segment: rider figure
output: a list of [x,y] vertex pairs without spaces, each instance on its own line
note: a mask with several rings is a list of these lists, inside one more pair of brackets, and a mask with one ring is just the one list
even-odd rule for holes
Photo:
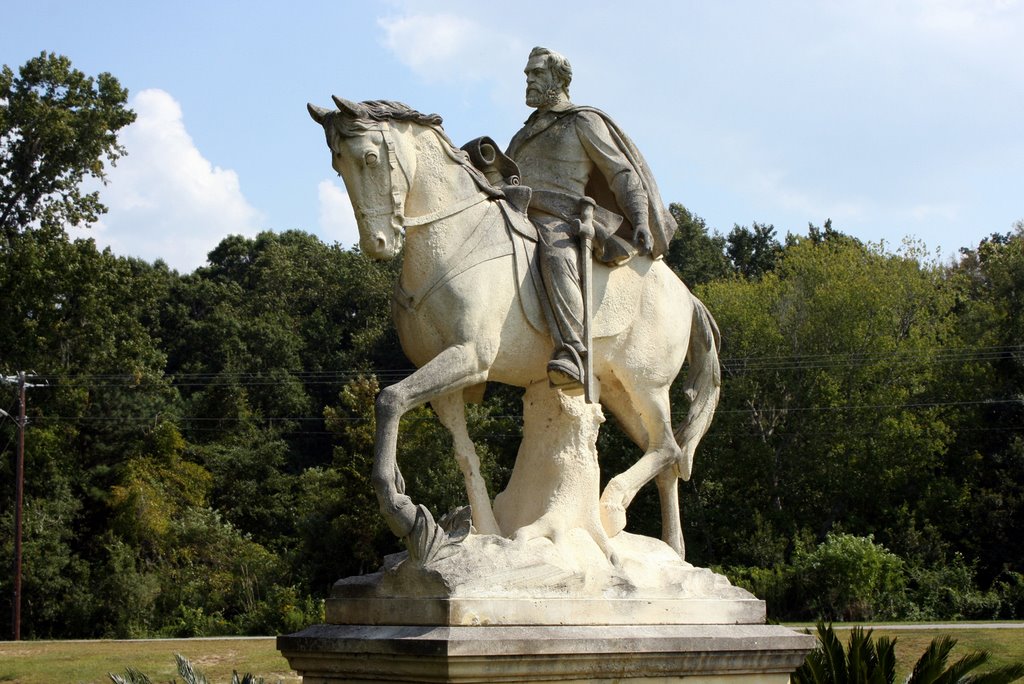
[[567,389],[579,389],[583,378],[580,357],[587,352],[583,340],[583,301],[580,284],[579,249],[574,222],[583,197],[590,196],[606,211],[598,212],[605,218],[595,221],[598,242],[597,257],[608,263],[622,263],[636,252],[656,258],[663,254],[677,226],[661,199],[648,166],[629,138],[604,113],[593,108],[577,106],[569,101],[568,87],[572,77],[571,66],[565,56],[539,46],[531,51],[525,71],[527,81],[526,104],[536,109],[510,143],[507,154],[518,163],[522,184],[534,189],[528,212],[540,235],[540,268],[557,329],[552,331],[556,351],[547,368],[551,385]]

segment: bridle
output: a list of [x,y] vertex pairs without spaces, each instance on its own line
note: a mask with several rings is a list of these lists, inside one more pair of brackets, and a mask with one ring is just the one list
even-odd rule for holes
[[429,224],[455,215],[488,199],[485,193],[478,191],[460,200],[428,214],[412,217],[406,216],[404,212],[404,200],[412,186],[412,180],[399,158],[390,126],[386,120],[371,125],[366,130],[378,132],[382,135],[386,160],[389,170],[389,185],[387,192],[391,198],[391,208],[373,213],[360,210],[361,217],[368,219],[389,216],[392,230],[396,238],[402,235],[405,228],[414,227]]

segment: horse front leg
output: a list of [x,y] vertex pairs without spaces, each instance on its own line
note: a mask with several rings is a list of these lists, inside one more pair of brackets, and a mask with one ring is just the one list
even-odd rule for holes
[[400,418],[409,410],[441,395],[456,391],[486,381],[488,366],[482,363],[475,345],[468,343],[447,348],[404,380],[381,390],[375,403],[376,435],[372,481],[382,515],[392,532],[400,538],[408,538],[416,522],[417,508],[404,492],[404,482],[397,464],[397,441]]
[[431,404],[440,421],[452,435],[456,459],[463,474],[468,499],[471,507],[473,524],[478,533],[500,535],[501,531],[494,516],[488,491],[480,469],[480,460],[468,432],[466,420],[465,403],[462,392],[453,392],[431,400]]

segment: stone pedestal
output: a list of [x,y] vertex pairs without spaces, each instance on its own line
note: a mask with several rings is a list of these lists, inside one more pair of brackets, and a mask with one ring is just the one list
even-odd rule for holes
[[326,624],[278,638],[277,647],[308,684],[391,682],[610,682],[714,684],[784,684],[814,645],[815,639],[778,626],[765,626],[765,603],[710,570],[691,566],[663,541],[622,532],[609,537],[600,522],[596,437],[603,418],[599,407],[552,392],[544,386],[528,390],[524,405],[524,438],[509,487],[495,501],[495,516],[504,535],[458,534],[446,527],[415,537],[408,552],[389,556],[379,572],[338,581],[326,606]]
[[[627,682],[664,684],[686,680],[690,684],[784,684],[815,644],[814,638],[783,627],[765,625],[764,603],[707,570],[688,568],[694,579],[679,586],[693,588],[703,586],[709,590],[705,596],[666,596],[650,591],[619,596],[566,597],[554,594],[533,598],[493,595],[461,595],[457,589],[448,596],[388,596],[405,577],[400,563],[378,573],[338,582],[326,607],[327,624],[314,626],[295,634],[278,637],[277,646],[306,684],[392,682]],[[415,585],[426,592],[430,582]]]
[[761,625],[469,626],[402,626],[318,625],[292,635],[278,637],[277,645],[293,667],[303,675],[304,684],[406,682],[482,683],[487,682],[603,682],[630,682],[708,684],[785,684],[813,646],[814,638],[782,627]]

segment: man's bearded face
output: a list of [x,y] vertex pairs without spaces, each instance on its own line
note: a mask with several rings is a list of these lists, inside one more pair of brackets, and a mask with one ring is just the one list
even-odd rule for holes
[[525,69],[527,79],[526,98],[526,104],[531,107],[538,108],[556,103],[561,92],[561,85],[557,82],[546,63],[546,56],[530,58]]

